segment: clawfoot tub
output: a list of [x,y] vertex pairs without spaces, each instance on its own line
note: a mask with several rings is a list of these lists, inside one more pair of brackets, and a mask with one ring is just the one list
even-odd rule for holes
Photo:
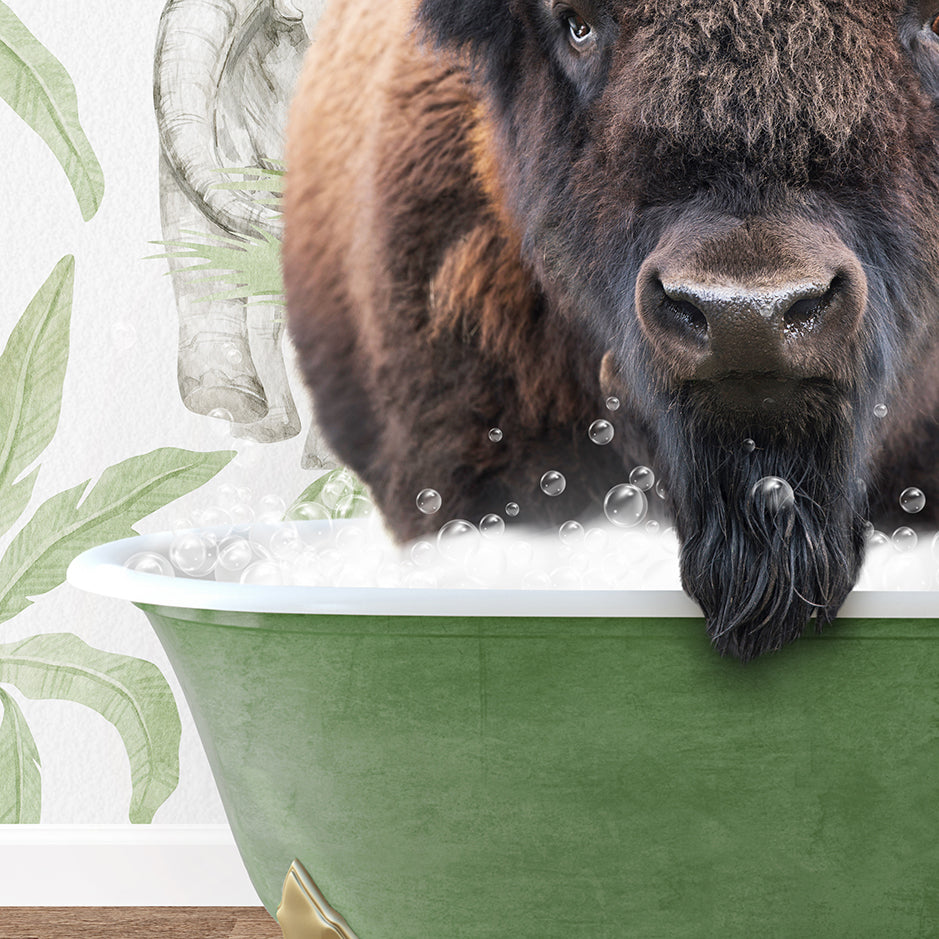
[[939,604],[935,593],[854,591],[835,626],[744,667],[711,651],[697,609],[680,591],[510,591],[363,589],[246,586],[138,573],[121,566],[137,550],[167,550],[170,536],[145,536],[96,548],[73,561],[68,580],[81,588],[132,601],[145,612],[169,654],[191,708],[239,848],[260,898],[291,939],[509,939],[802,936],[934,936],[939,923]]

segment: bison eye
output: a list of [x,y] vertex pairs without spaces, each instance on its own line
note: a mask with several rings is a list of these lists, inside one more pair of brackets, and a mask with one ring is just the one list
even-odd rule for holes
[[939,35],[939,14],[931,21],[931,29],[935,34]]
[[582,47],[592,40],[593,36],[593,29],[589,23],[579,14],[573,11],[570,11],[565,14],[565,19],[570,33],[571,39],[575,46]]

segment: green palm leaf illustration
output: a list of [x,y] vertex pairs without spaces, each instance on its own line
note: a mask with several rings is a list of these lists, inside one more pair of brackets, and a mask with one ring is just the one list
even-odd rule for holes
[[120,734],[130,760],[132,795],[129,816],[132,823],[149,823],[157,809],[176,788],[179,772],[178,754],[180,735],[180,721],[171,689],[157,667],[148,661],[94,649],[72,634],[45,634],[0,647],[0,682],[14,684],[27,698],[75,701],[95,710],[113,724]]
[[69,324],[74,276],[74,257],[66,256],[60,260],[49,277],[34,297],[12,332],[0,360],[0,463],[0,534],[5,533],[23,511],[30,498],[38,469],[19,482],[13,482],[42,452],[53,438],[59,418],[62,391],[69,351]]
[[132,524],[208,481],[235,456],[234,450],[202,453],[170,448],[163,448],[129,459],[108,468],[89,492],[90,480],[45,501],[11,543],[0,562],[0,623],[27,608],[31,597],[47,592],[64,581],[67,564],[80,552],[95,545],[134,534]]
[[40,819],[41,789],[40,760],[36,744],[18,704],[4,689],[0,687],[0,706],[4,710],[0,724],[0,766],[6,770],[5,774],[0,774],[0,824],[25,823],[38,823]]
[[79,121],[76,92],[70,77],[59,61],[40,43],[4,3],[0,0],[0,95],[45,142],[65,171],[86,221],[93,217],[100,205],[104,192],[103,172]]

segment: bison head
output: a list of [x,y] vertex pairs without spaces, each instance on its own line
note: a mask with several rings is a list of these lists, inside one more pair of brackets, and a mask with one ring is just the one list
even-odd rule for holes
[[820,625],[832,618],[855,582],[863,551],[869,488],[876,489],[884,452],[916,445],[912,429],[935,437],[939,312],[939,1],[900,0],[422,0],[418,17],[435,42],[468,62],[491,128],[490,156],[526,259],[553,310],[604,354],[605,372],[647,425],[674,510],[685,590],[701,604],[718,648],[746,659],[796,637],[813,614]]

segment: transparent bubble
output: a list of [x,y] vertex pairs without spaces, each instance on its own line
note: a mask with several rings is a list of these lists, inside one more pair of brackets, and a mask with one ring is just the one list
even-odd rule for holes
[[252,585],[283,586],[287,581],[281,565],[271,560],[259,560],[246,567],[242,573],[240,580],[242,584]]
[[144,551],[135,553],[124,562],[124,567],[137,572],[170,577],[174,577],[175,573],[172,563],[160,553]]
[[238,525],[247,525],[252,523],[256,517],[253,508],[249,505],[243,502],[235,503],[228,511],[232,519],[233,524]]
[[762,510],[777,514],[790,510],[794,505],[794,493],[789,483],[780,477],[772,476],[766,476],[757,481],[751,489],[751,498],[756,506]]
[[565,545],[571,547],[575,547],[583,543],[585,538],[585,531],[581,523],[575,520],[567,520],[559,528],[558,533],[560,541]]
[[656,483],[654,489],[656,496],[663,500],[667,500],[668,495],[663,482],[661,480]]
[[660,527],[660,523],[656,520],[653,519],[646,522],[645,529],[649,534],[656,535],[659,533]]
[[873,411],[874,415],[878,418],[882,418],[886,416],[888,410],[886,404],[881,403],[874,406]]
[[550,574],[550,584],[556,588],[565,589],[577,589],[583,586],[583,576],[577,569],[570,565],[563,565],[552,570]]
[[295,521],[316,520],[328,520],[330,516],[328,511],[325,507],[318,503],[308,502],[302,502],[291,507],[287,514],[288,518]]
[[254,559],[254,552],[249,542],[243,537],[235,536],[221,541],[218,552],[218,568],[231,572],[243,571]]
[[614,436],[614,427],[610,422],[603,419],[598,419],[591,423],[588,430],[589,439],[595,444],[600,445],[605,445],[611,442]]
[[488,435],[489,440],[496,443],[501,441],[503,438],[503,433],[501,429],[497,427],[494,427],[489,430]]
[[611,488],[606,495],[604,501],[604,512],[609,521],[618,527],[629,528],[636,526],[643,520],[647,511],[647,499],[645,493],[634,484],[623,483]]
[[243,360],[243,354],[236,345],[230,343],[225,346],[224,354],[227,361],[231,364],[236,366],[241,364]]
[[566,488],[566,480],[562,473],[555,470],[549,470],[542,475],[540,482],[541,489],[546,495],[555,497],[561,494]]
[[185,532],[176,536],[171,543],[169,553],[169,558],[175,568],[179,571],[190,576],[197,577],[205,576],[211,572],[217,561],[217,545],[211,540],[195,532]]
[[742,443],[742,448],[744,452],[749,453],[753,453],[756,447],[756,444],[754,440],[750,438],[746,438]]
[[336,507],[337,513],[344,518],[366,518],[372,515],[375,509],[374,504],[366,497],[360,494],[354,493],[349,493],[339,501]]
[[508,502],[505,507],[505,514],[511,517],[515,517],[519,515],[520,509],[519,505],[514,502]]
[[230,531],[232,527],[232,521],[230,513],[218,506],[213,506],[201,511],[197,517],[197,522],[199,527],[209,528],[214,529],[217,537],[221,538],[226,536]]
[[365,549],[368,537],[365,531],[356,525],[345,525],[340,527],[335,537],[334,542],[337,547],[347,554]]
[[304,543],[296,527],[291,523],[283,523],[277,527],[270,537],[269,544],[270,551],[274,558],[287,561],[292,560],[299,556],[304,547]]
[[900,496],[899,501],[901,508],[908,513],[913,514],[920,512],[924,507],[926,503],[926,498],[923,492],[917,488],[913,487],[909,487],[904,489]]
[[891,536],[891,542],[896,549],[901,552],[908,552],[914,550],[918,542],[918,537],[916,533],[913,529],[906,526],[903,526],[896,529]]
[[420,589],[435,589],[438,585],[438,580],[434,573],[422,569],[410,572],[405,577],[404,584],[407,588]]
[[348,492],[352,485],[342,474],[338,474],[326,482],[320,492],[318,497],[320,502],[329,509],[335,509],[339,502]]
[[644,492],[650,491],[655,483],[655,475],[652,469],[646,466],[640,465],[632,469],[629,475],[629,482]]
[[428,515],[436,513],[442,507],[442,499],[439,492],[431,488],[427,488],[420,491],[416,498],[416,505],[421,512]]
[[437,547],[440,554],[449,561],[462,562],[478,549],[480,537],[477,528],[470,522],[463,519],[454,519],[447,522],[439,531],[437,537]]
[[216,491],[216,502],[218,506],[226,510],[240,501],[250,501],[248,500],[239,500],[238,491],[232,484],[221,484]]
[[532,562],[534,555],[534,549],[531,543],[523,540],[512,542],[511,550],[508,555],[508,566],[515,572],[526,570]]
[[523,576],[522,581],[522,586],[527,589],[546,589],[552,587],[552,581],[550,575],[545,571],[537,569],[527,571]]
[[490,538],[497,537],[503,534],[505,530],[505,521],[498,515],[493,513],[489,513],[480,520],[479,526],[479,530],[482,535]]
[[607,408],[612,411],[618,410],[621,404],[620,399],[615,396],[608,396],[605,403]]
[[427,567],[433,564],[437,553],[434,545],[427,541],[422,541],[417,542],[412,545],[409,553],[412,561],[416,566],[422,568]]
[[889,544],[891,539],[883,532],[872,528],[866,535],[866,540],[869,547],[874,548]]

